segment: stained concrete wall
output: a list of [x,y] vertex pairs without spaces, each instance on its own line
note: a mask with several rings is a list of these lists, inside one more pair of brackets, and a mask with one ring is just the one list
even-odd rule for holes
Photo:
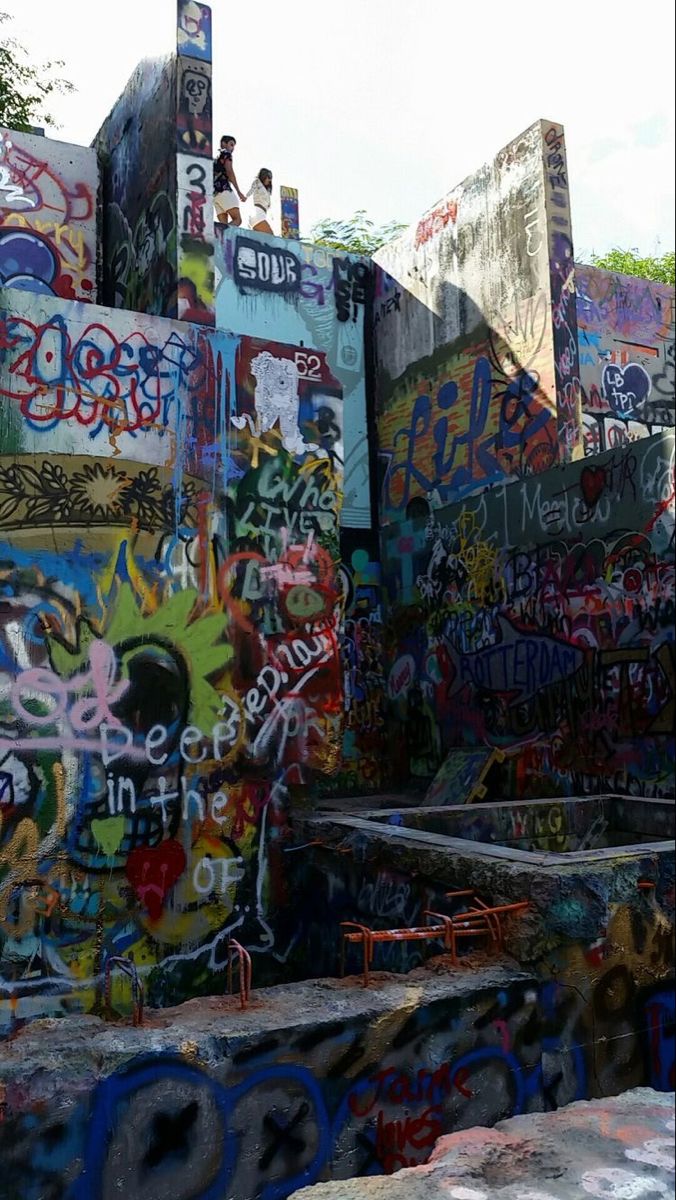
[[[0,527],[3,592],[0,602],[0,987],[4,1019],[97,1008],[107,955],[131,954],[158,1004],[222,987],[223,945],[233,930],[257,953],[259,981],[285,951],[272,927],[275,911],[288,911],[283,852],[289,794],[334,771],[340,759],[344,698],[340,653],[342,598],[339,532],[343,464],[331,448],[342,436],[342,391],[321,350],[312,353],[317,375],[311,385],[297,367],[310,350],[125,312],[67,303],[6,289],[1,317]],[[332,428],[320,427],[318,405],[332,396]]]
[[586,455],[619,448],[664,427],[674,427],[675,379],[674,289],[665,285],[588,266],[575,265],[575,282]]
[[503,798],[604,792],[673,796],[674,622],[674,553],[673,432],[642,439],[636,444],[490,491],[386,531],[383,540],[384,570],[390,608],[388,697],[391,717],[391,756],[395,778],[432,777],[449,750],[498,752],[507,757],[493,775],[493,794]]
[[97,301],[97,209],[99,178],[95,152],[86,148],[0,128],[0,285],[74,300]]
[[379,447],[383,465],[382,514],[384,521],[402,520],[421,497],[434,508],[495,483],[540,472],[581,452],[581,438],[571,230],[563,129],[554,123],[540,121],[503,149],[492,163],[473,174],[399,238],[375,254],[378,267],[375,308]]

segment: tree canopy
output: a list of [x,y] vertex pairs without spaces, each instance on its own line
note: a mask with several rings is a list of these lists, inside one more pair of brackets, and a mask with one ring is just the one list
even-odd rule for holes
[[[408,226],[395,220],[380,227],[368,217],[365,210],[358,210],[352,217],[345,219],[323,218],[311,228],[310,238],[312,242],[336,250],[371,257],[380,247],[399,235]],[[623,249],[616,247],[602,255],[592,253],[591,258],[592,265],[608,270],[674,286],[676,282],[675,253],[671,251],[655,256],[641,255],[637,248]]]
[[[42,123],[55,126],[55,122],[48,109],[49,97],[56,93],[65,93],[75,91],[72,83],[56,74],[65,66],[61,60],[48,61],[37,65],[31,63],[26,49],[15,39],[3,34],[0,44],[0,125],[19,131],[30,132],[31,128]],[[0,24],[10,19],[8,13],[0,12]]]
[[673,250],[658,256],[642,256],[637,249],[625,249],[615,248],[602,255],[591,254],[592,265],[615,272],[638,277],[674,286],[676,282],[675,254]]
[[365,210],[358,210],[352,217],[344,220],[335,220],[331,218],[325,218],[313,226],[310,236],[313,243],[341,251],[370,257],[384,244],[397,236],[407,225],[393,221],[380,227],[367,217]]

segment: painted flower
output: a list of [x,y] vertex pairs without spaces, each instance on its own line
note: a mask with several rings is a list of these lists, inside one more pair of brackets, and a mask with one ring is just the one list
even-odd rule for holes
[[73,504],[84,511],[92,518],[99,517],[104,518],[124,513],[125,503],[131,482],[128,476],[111,465],[98,461],[92,464],[86,464],[81,471],[73,474],[71,481],[71,496]]
[[[28,518],[35,522],[48,516],[50,520],[63,521],[68,518],[73,503],[67,474],[60,464],[45,460],[40,465],[39,471],[31,471],[30,483],[34,488],[36,494],[28,497],[26,501],[26,513]],[[26,477],[28,468],[24,467],[23,472]]]
[[15,512],[24,496],[25,489],[18,466],[14,464],[8,467],[0,467],[0,522],[6,520]]
[[156,468],[152,468],[148,470],[141,470],[131,482],[125,497],[125,509],[134,513],[140,521],[148,526],[152,526],[157,520],[161,503],[161,487]]

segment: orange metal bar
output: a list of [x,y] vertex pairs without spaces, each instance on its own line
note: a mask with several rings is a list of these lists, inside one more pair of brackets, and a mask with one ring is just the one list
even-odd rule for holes
[[250,954],[236,939],[230,938],[228,942],[228,954],[227,983],[229,994],[233,993],[233,952],[237,953],[239,966],[239,980],[240,1002],[241,1008],[245,1009],[250,999],[252,984],[252,962]]
[[522,901],[503,905],[495,906],[489,906],[484,910],[488,913],[495,914],[514,911],[523,911],[531,906],[529,901]]
[[[374,931],[366,929],[366,933],[370,942],[390,942],[410,940],[428,940],[433,937],[445,936],[445,925],[438,926],[414,927],[408,929],[386,930]],[[362,933],[344,933],[343,937],[347,942],[358,943],[364,939]]]
[[487,937],[497,949],[502,949],[503,941],[501,917],[504,913],[522,911],[529,907],[529,901],[516,902],[504,905],[489,906],[477,896],[473,889],[465,889],[461,891],[446,893],[447,898],[471,897],[474,906],[452,915],[425,910],[423,916],[440,924],[384,930],[372,930],[368,926],[353,921],[341,922],[342,937],[341,946],[341,977],[345,972],[345,958],[346,944],[361,944],[363,948],[363,971],[364,987],[369,987],[370,971],[373,961],[375,943],[442,939],[454,966],[458,966],[457,939],[471,937]]
[[493,942],[501,950],[503,942],[500,916],[492,911],[479,897],[475,897],[475,902],[485,914],[485,919],[490,928]]

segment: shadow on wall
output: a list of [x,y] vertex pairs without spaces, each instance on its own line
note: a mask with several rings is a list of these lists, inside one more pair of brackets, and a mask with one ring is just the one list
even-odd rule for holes
[[[470,797],[477,776],[470,761],[483,750],[482,783],[507,796],[633,791],[650,795],[673,794],[671,725],[674,693],[673,438],[652,437],[578,465],[583,450],[575,278],[563,129],[552,122],[537,122],[395,241],[378,252],[375,312],[383,557],[390,605],[387,665],[393,781],[432,778],[448,753],[444,779],[458,785],[457,803]],[[617,295],[604,316],[610,337],[620,321]]]
[[[384,580],[389,609],[385,636],[390,768],[394,785],[410,777],[428,780],[434,775],[450,746],[457,747],[455,776],[468,775],[469,759],[478,757],[476,733],[463,722],[463,708],[448,702],[454,693],[460,655],[467,649],[460,631],[474,604],[485,610],[485,619],[477,623],[477,646],[497,645],[502,636],[495,619],[502,590],[495,551],[479,535],[479,528],[464,507],[488,487],[513,483],[552,467],[558,460],[556,407],[542,384],[551,358],[551,322],[544,294],[521,305],[524,359],[516,353],[514,329],[495,328],[468,294],[447,280],[437,283],[431,304],[425,304],[378,269],[375,302],[376,338],[391,314],[398,314],[410,342],[435,347],[392,380],[378,362],[378,414],[381,509],[385,523],[382,529]],[[488,764],[493,750],[489,738],[479,738],[480,768]],[[489,782],[499,794],[505,771],[494,761]],[[444,339],[449,315],[457,335],[450,346]],[[448,499],[460,497],[451,522],[447,524]]]
[[[382,271],[377,271],[375,333],[392,312],[401,312],[409,336],[415,327],[422,335],[421,341],[433,348],[392,379],[379,361],[377,392],[382,519],[386,523],[422,517],[444,504],[509,479],[522,478],[548,469],[559,460],[556,401],[551,397],[551,319],[545,294],[521,303],[522,345],[510,330],[492,323],[464,290],[445,280],[437,284],[431,304],[424,304]],[[443,340],[447,313],[454,312],[457,334],[451,343]]]
[[435,508],[502,482],[537,474],[582,453],[573,250],[563,128],[553,122],[537,121],[400,236],[378,251],[375,311],[378,428],[382,475],[381,520],[386,525],[413,515],[421,506],[408,507],[419,496]]

